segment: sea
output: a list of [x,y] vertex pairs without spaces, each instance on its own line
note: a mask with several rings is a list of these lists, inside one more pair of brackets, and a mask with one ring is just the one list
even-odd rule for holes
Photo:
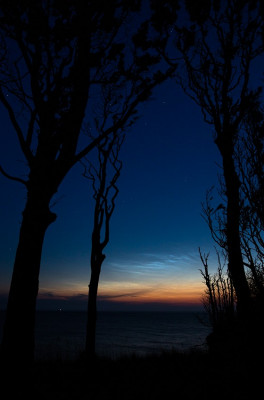
[[[206,337],[211,331],[206,314],[202,312],[142,312],[118,312],[102,311],[98,312],[96,338],[96,353],[101,356],[116,358],[123,356],[136,355],[141,356],[173,350],[180,351],[186,351],[198,349],[206,349]],[[35,358],[43,360],[48,359],[73,359],[78,358],[84,349],[86,328],[86,313],[82,311],[37,311],[36,316],[35,341]],[[3,310],[0,314],[0,336],[2,336],[2,331],[4,316]]]

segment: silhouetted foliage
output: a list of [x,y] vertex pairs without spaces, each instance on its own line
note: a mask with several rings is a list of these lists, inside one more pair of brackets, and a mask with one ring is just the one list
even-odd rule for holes
[[244,270],[243,260],[240,242],[239,222],[240,218],[240,205],[239,194],[240,182],[238,173],[235,166],[235,148],[241,128],[248,115],[256,106],[260,93],[260,89],[251,89],[250,70],[253,60],[264,50],[260,38],[262,22],[258,15],[258,7],[250,7],[250,2],[229,2],[221,1],[216,13],[214,7],[210,12],[210,18],[205,22],[196,24],[194,28],[190,28],[188,34],[194,34],[194,43],[186,46],[184,32],[182,38],[177,44],[183,56],[188,80],[188,84],[180,77],[180,82],[185,91],[189,95],[200,105],[206,121],[214,126],[215,132],[215,142],[223,159],[223,172],[226,200],[226,217],[225,230],[229,272],[236,291],[238,306],[243,313],[248,308],[250,300],[250,293]]
[[[251,258],[252,241],[259,237],[258,246],[254,243],[255,249],[254,254],[260,254],[262,240],[260,233],[261,216],[249,204],[249,199],[243,206],[242,185],[249,192],[249,182],[244,186],[241,171],[245,171],[244,182],[246,175],[255,189],[251,193],[256,202],[261,192],[259,184],[262,178],[257,178],[256,171],[262,169],[261,155],[253,168],[251,160],[250,174],[245,168],[246,160],[239,158],[244,169],[239,169],[237,154],[244,136],[244,152],[246,143],[253,145],[255,139],[244,134],[252,123],[259,131],[262,123],[259,113],[262,93],[262,83],[254,73],[254,67],[261,66],[261,58],[264,50],[263,43],[264,22],[263,13],[263,2],[254,0],[232,1],[222,0],[218,1],[208,0],[201,2],[188,0],[176,3],[181,5],[177,24],[164,22],[159,29],[162,35],[164,30],[170,38],[167,47],[161,53],[169,65],[178,64],[176,80],[188,96],[200,107],[205,121],[214,128],[214,140],[222,158],[220,190],[223,201],[212,208],[209,191],[204,213],[213,237],[222,250],[227,263],[227,280],[223,279],[222,268],[213,278],[206,269],[203,273],[207,286],[210,312],[216,307],[217,301],[212,290],[218,287],[220,294],[225,284],[230,291],[230,299],[234,289],[238,314],[243,321],[251,320],[253,302],[251,289],[253,280],[249,281],[248,270],[245,264],[245,256]],[[246,261],[251,265],[251,275],[259,286],[262,261],[260,255],[258,264]],[[207,269],[207,257],[202,259]],[[253,157],[247,151],[247,159]],[[171,2],[165,2],[170,8]],[[250,234],[250,240],[244,233]],[[245,220],[242,226],[242,215]],[[252,172],[255,178],[252,182]],[[260,214],[261,207],[257,206]],[[153,1],[153,8],[157,3]]]
[[235,148],[242,127],[248,117],[258,105],[261,90],[252,82],[251,73],[253,63],[263,51],[262,35],[263,29],[263,20],[259,12],[261,2],[245,1],[227,1],[223,0],[219,2],[205,1],[203,10],[199,10],[193,1],[186,2],[186,16],[182,28],[177,28],[178,36],[176,47],[176,53],[183,58],[179,70],[178,81],[187,95],[191,97],[200,107],[206,122],[214,126],[215,142],[222,157],[223,176],[225,188],[226,202],[226,243],[228,254],[228,269],[237,294],[238,305],[241,311],[246,310],[249,304],[250,293],[244,269],[239,230],[240,210],[239,194],[240,182],[235,163]]
[[[52,0],[48,2],[33,1],[0,1],[0,49],[3,60],[0,67],[0,102],[7,112],[27,164],[27,178],[10,175],[2,165],[0,170],[4,175],[21,183],[26,187],[27,194],[9,294],[2,344],[2,354],[6,359],[26,362],[32,360],[34,355],[34,334],[35,312],[42,247],[47,228],[57,217],[50,209],[50,202],[70,169],[93,149],[111,134],[119,129],[128,127],[134,120],[138,104],[148,99],[154,87],[164,81],[171,74],[171,69],[159,67],[160,57],[149,44],[138,45],[137,33],[141,18],[136,18],[140,7],[140,1],[77,1],[67,0],[63,2]],[[108,119],[103,119],[100,110],[101,99],[110,96]],[[91,122],[91,134],[79,140],[85,120]],[[98,123],[101,130],[96,130]]]
[[253,298],[257,299],[257,301],[263,303],[264,297],[264,267],[263,263],[264,251],[264,227],[263,223],[264,177],[264,169],[263,126],[263,108],[261,106],[247,121],[243,134],[237,148],[236,153],[237,167],[239,172],[241,184],[240,197],[241,195],[241,220],[240,224],[241,240],[245,266],[247,267],[248,272],[247,274]]
[[[263,194],[263,162],[264,158],[263,141],[263,112],[260,106],[258,112],[255,111],[250,120],[248,118],[241,131],[239,139],[235,147],[234,154],[234,158],[237,172],[240,182],[240,233],[243,258],[247,273],[247,278],[251,281],[250,286],[252,292],[261,294],[263,285],[263,247],[264,243],[263,238],[263,204],[262,200]],[[203,215],[210,229],[213,238],[220,248],[227,254],[226,222],[226,207],[225,186],[221,176],[219,180],[218,196],[220,195],[222,202],[216,206],[213,203],[214,199],[213,188],[208,191],[206,197],[206,201],[203,206]]]
[[207,288],[203,300],[204,307],[209,317],[210,323],[214,331],[234,321],[236,310],[236,302],[234,290],[231,279],[228,275],[225,264],[222,264],[220,254],[217,252],[218,264],[217,272],[212,275],[209,272],[209,266],[208,264],[209,254],[203,256],[199,249],[201,259],[204,269],[200,270]]
[[[251,309],[248,329],[252,332],[258,332],[254,339],[248,335],[259,347],[259,352],[262,345],[262,339],[260,339],[260,332],[262,332],[263,318],[264,267],[263,262],[264,251],[262,210],[263,205],[260,200],[263,192],[263,182],[262,178],[263,170],[263,115],[260,107],[258,114],[255,114],[250,123],[249,119],[245,125],[235,148],[235,159],[237,171],[240,181],[240,219],[239,224],[242,256],[248,284],[250,289]],[[218,193],[222,201],[219,205],[219,199],[214,206],[213,188],[208,191],[205,204],[203,206],[203,215],[211,231],[212,237],[219,247],[224,260],[227,259],[228,251],[226,233],[226,222],[227,214],[224,182],[221,178]],[[215,333],[219,329],[227,326],[226,322],[235,326],[237,318],[236,312],[230,314],[223,308],[220,321],[217,314],[214,313],[215,307],[215,301],[214,296],[208,296],[211,291],[212,287],[216,285],[216,281],[224,282],[225,288],[225,293],[221,293],[221,302],[225,302],[226,292],[231,299],[234,295],[234,290],[227,271],[227,276],[223,279],[220,267],[217,274],[211,277],[208,271],[208,265],[207,263],[208,257],[203,256],[202,260],[204,267],[203,275],[207,288],[205,299],[205,307],[209,314],[211,321],[217,315],[217,322],[212,323]],[[221,265],[220,257],[218,253],[218,258],[219,266]]]

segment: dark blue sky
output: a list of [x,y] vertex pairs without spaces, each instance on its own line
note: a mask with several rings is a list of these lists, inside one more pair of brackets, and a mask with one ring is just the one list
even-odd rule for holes
[[[102,309],[114,308],[159,307],[161,303],[167,308],[175,305],[192,304],[200,300],[204,288],[199,270],[201,266],[198,250],[199,245],[204,252],[212,250],[212,268],[215,261],[213,246],[208,227],[201,216],[201,203],[205,198],[206,189],[217,183],[219,155],[213,140],[213,128],[204,123],[200,110],[171,80],[155,90],[151,100],[140,107],[140,117],[128,133],[120,155],[123,161],[123,168],[118,182],[120,191],[111,223],[110,241],[105,250],[106,259],[103,265],[100,283],[98,303]],[[90,272],[89,264],[93,206],[90,183],[81,176],[82,169],[79,164],[69,174],[59,189],[53,209],[58,215],[56,222],[48,228],[43,249],[38,308],[82,308],[86,306],[87,288]],[[1,307],[5,306],[19,232],[19,228],[26,195],[23,185],[8,180],[0,175],[1,194],[0,201],[1,234],[0,243],[0,281]],[[23,156],[15,145],[16,141],[15,135],[6,115],[1,108],[0,158],[3,166],[10,174],[21,175],[26,172]]]

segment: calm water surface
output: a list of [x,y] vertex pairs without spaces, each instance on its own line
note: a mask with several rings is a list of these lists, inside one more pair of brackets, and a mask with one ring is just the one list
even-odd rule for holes
[[[188,350],[194,348],[204,348],[206,336],[210,333],[211,329],[206,323],[206,314],[202,313],[182,312],[99,312],[97,323],[96,350],[98,354],[116,357],[126,354],[132,354],[145,355],[150,353],[173,349],[180,350]],[[86,325],[86,312],[70,312],[66,311],[58,312],[38,311],[36,321],[36,358],[74,358],[84,349]],[[0,314],[0,328],[2,332],[3,313]]]

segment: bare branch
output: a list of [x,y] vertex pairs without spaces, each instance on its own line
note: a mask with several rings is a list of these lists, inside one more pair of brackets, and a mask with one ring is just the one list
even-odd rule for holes
[[14,111],[12,107],[7,100],[6,97],[3,92],[1,86],[0,89],[0,100],[7,110],[11,121],[15,130],[22,150],[30,166],[32,164],[34,157],[30,149],[30,148],[24,138],[23,133],[16,119]]
[[13,180],[21,183],[25,185],[26,187],[28,183],[28,182],[22,179],[23,178],[16,177],[11,175],[6,172],[5,171],[2,167],[1,165],[0,167],[0,172],[7,178],[11,180]]
[[120,129],[124,130],[126,124],[135,112],[137,107],[144,99],[148,97],[152,90],[159,84],[165,81],[172,73],[172,69],[169,69],[163,76],[153,80],[150,84],[145,86],[142,90],[134,99],[134,100],[130,102],[124,110],[121,116],[108,128],[105,131],[101,132],[99,136],[93,140],[93,142],[88,145],[82,150],[77,154],[76,154],[70,162],[71,167],[84,157],[92,150],[98,146],[102,141],[113,133],[118,131]]

